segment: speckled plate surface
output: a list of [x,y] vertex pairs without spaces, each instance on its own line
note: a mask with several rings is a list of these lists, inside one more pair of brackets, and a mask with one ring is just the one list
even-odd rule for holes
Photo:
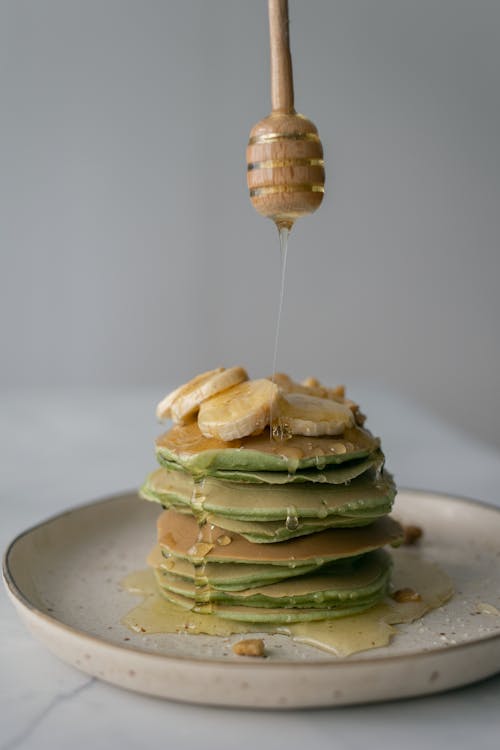
[[454,581],[456,593],[448,603],[415,623],[398,626],[398,633],[389,646],[341,659],[280,635],[265,636],[269,658],[254,661],[232,655],[230,644],[242,636],[227,639],[187,634],[138,635],[121,626],[120,620],[137,602],[137,598],[122,590],[119,583],[127,573],[143,567],[155,534],[156,506],[138,500],[134,493],[107,498],[63,513],[21,534],[10,545],[4,557],[4,577],[11,598],[29,630],[57,656],[85,672],[128,689],[172,699],[212,705],[270,708],[314,707],[378,701],[432,693],[474,682],[500,671],[500,597],[500,509],[460,498],[402,489],[397,499],[394,516],[403,522],[424,526],[425,536],[417,554],[437,563]]

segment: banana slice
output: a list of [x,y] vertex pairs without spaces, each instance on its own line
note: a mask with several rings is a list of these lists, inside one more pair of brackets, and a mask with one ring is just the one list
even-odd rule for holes
[[198,375],[187,383],[180,386],[168,394],[156,407],[156,415],[158,419],[162,420],[170,418],[172,415],[172,406],[176,399],[183,394],[188,392],[210,378],[214,375],[222,372],[225,368],[218,368]]
[[171,409],[174,422],[183,424],[196,414],[204,401],[213,397],[248,379],[248,373],[241,367],[232,367],[213,374],[211,377],[196,385],[187,392],[180,394],[175,400]]
[[278,386],[267,379],[260,379],[241,383],[209,399],[201,404],[198,416],[198,423],[200,430],[205,437],[214,437],[226,442],[262,432],[270,421],[270,414],[276,405],[279,395]]
[[332,436],[342,434],[346,428],[354,426],[354,416],[349,406],[330,399],[313,396],[307,394],[291,392],[280,396],[277,412],[279,416],[279,422],[284,424],[293,435],[316,436],[328,435]]
[[305,379],[300,383],[295,382],[287,374],[277,373],[273,379],[284,393],[301,393],[335,401],[348,406],[352,412],[357,425],[362,426],[366,420],[366,416],[360,411],[358,404],[345,396],[345,386],[341,385],[332,387],[323,386],[320,381],[313,377],[309,377]]
[[249,378],[246,372],[242,367],[234,367],[228,369],[220,368],[202,373],[170,393],[158,404],[156,414],[159,419],[165,419],[170,417],[177,423],[183,424],[191,418],[197,412],[200,405],[203,401]]

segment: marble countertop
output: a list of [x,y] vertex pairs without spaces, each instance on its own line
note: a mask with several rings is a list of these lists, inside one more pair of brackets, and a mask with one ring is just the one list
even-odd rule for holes
[[[472,686],[436,696],[383,704],[312,711],[276,712],[230,710],[177,704],[133,694],[90,678],[58,661],[28,635],[2,589],[0,600],[2,635],[0,646],[0,750],[52,748],[124,750],[165,745],[178,750],[194,748],[245,750],[259,742],[268,747],[362,750],[375,742],[386,749],[459,748],[472,746],[479,750],[497,748],[500,731],[500,675]],[[157,389],[73,389],[8,390],[1,395],[0,450],[2,467],[0,541],[4,549],[11,538],[29,526],[68,507],[138,485],[154,464],[152,441],[158,430],[153,414],[155,402],[164,394]],[[375,386],[360,383],[349,394],[361,403],[369,418],[368,426],[382,436],[389,467],[401,486],[436,490],[473,497],[500,506],[500,453],[467,434],[463,434],[407,400]]]

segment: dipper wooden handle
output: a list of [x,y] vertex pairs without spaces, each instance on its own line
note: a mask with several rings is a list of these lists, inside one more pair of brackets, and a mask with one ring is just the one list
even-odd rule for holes
[[288,0],[269,0],[268,6],[269,12],[270,50],[271,94],[272,111],[288,114],[295,114],[292,63],[290,50],[289,31]]
[[251,131],[247,151],[247,180],[251,201],[258,212],[272,219],[278,226],[290,229],[297,218],[315,211],[321,203],[324,192],[324,172],[323,151],[316,127],[310,120],[295,112],[294,104],[293,76],[289,40],[288,0],[268,0],[270,34],[272,111],[269,116],[255,125]]

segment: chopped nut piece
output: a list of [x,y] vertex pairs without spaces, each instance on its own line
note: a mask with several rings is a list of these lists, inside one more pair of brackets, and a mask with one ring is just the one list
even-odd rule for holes
[[420,526],[413,525],[408,525],[403,527],[404,529],[404,545],[414,545],[422,536],[423,532]]
[[246,639],[233,644],[232,649],[235,654],[245,656],[258,657],[262,657],[265,655],[264,642],[262,639]]
[[302,381],[302,385],[306,387],[315,388],[321,387],[321,383],[318,379],[311,376],[309,376]]
[[345,397],[345,386],[343,385],[339,385],[328,389],[330,397],[333,398],[339,398],[344,399]]
[[421,601],[421,596],[417,592],[410,588],[403,588],[396,591],[392,594],[392,598],[399,603],[416,602]]
[[361,427],[363,426],[366,421],[367,416],[360,411],[359,410],[355,410],[354,412],[354,416],[356,424],[357,425]]

